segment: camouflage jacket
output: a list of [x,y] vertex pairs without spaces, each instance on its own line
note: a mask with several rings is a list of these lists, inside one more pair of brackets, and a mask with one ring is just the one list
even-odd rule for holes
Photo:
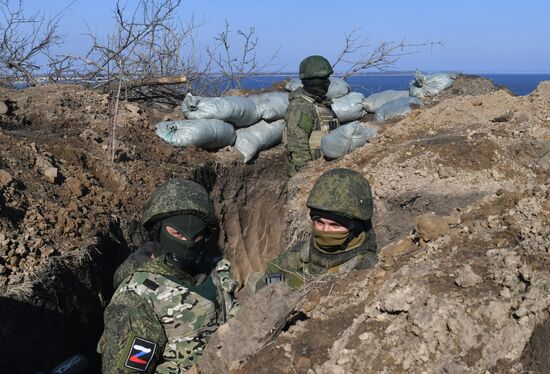
[[289,106],[285,115],[286,127],[287,165],[287,171],[289,176],[291,176],[304,167],[306,163],[314,159],[321,157],[320,148],[320,141],[322,137],[330,131],[338,127],[339,123],[334,113],[331,108],[332,103],[329,99],[323,100],[306,92],[302,87],[289,94]]
[[376,239],[374,231],[372,228],[367,234],[367,239],[361,246],[348,252],[336,254],[326,254],[315,249],[312,238],[299,242],[267,264],[267,270],[265,274],[259,274],[251,276],[247,285],[249,292],[253,294],[266,285],[280,281],[285,281],[290,287],[295,289],[300,288],[319,277],[326,274],[341,274],[356,270],[371,268],[378,262]]
[[102,372],[107,373],[132,373],[136,372],[157,373],[180,373],[190,368],[200,358],[202,351],[210,336],[216,329],[236,312],[238,305],[233,295],[238,283],[233,279],[229,270],[229,262],[223,259],[217,263],[210,274],[204,273],[193,276],[172,265],[163,256],[140,264],[133,258],[122,265],[122,269],[131,269],[130,274],[121,281],[104,313],[105,329],[98,345],[98,350],[102,355]]

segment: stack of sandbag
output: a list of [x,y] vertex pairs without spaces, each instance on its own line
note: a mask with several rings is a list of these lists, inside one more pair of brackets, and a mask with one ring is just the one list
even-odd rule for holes
[[365,98],[363,102],[364,107],[367,112],[371,113],[375,113],[381,106],[390,101],[400,98],[405,97],[409,97],[409,91],[387,90],[372,94]]
[[156,134],[165,141],[177,147],[183,147],[191,145],[195,145],[208,150],[221,148],[235,143],[236,137],[236,133],[234,127],[230,124],[218,119],[197,119],[193,120],[182,120],[161,122],[156,125]]
[[184,99],[182,105],[182,111],[187,119],[218,119],[232,124],[236,127],[246,127],[258,122],[260,119],[256,105],[253,100],[247,97],[232,96],[222,97],[208,97],[194,96],[189,93]]
[[270,92],[248,96],[256,105],[257,113],[260,118],[266,121],[275,121],[284,118],[286,112],[289,104],[288,93],[284,92]]
[[[326,96],[332,99],[341,97],[347,95],[351,90],[351,86],[347,82],[342,79],[334,77],[329,77],[330,83]],[[289,91],[293,91],[304,86],[299,78],[292,78],[285,86],[285,90]]]
[[390,101],[382,105],[376,112],[374,118],[374,122],[383,122],[404,115],[412,110],[411,106],[416,105],[420,106],[423,105],[422,101],[415,97],[402,97],[397,99]]
[[451,86],[458,75],[457,73],[438,73],[430,75],[423,75],[420,71],[416,70],[415,73],[415,80],[410,83],[409,94],[411,96],[419,98],[434,96]]
[[343,125],[332,131],[321,139],[321,151],[326,158],[331,159],[335,159],[341,157],[355,149],[362,146],[371,138],[376,137],[376,130],[372,128],[363,127],[359,121],[355,121],[350,123]]
[[344,96],[338,98],[332,99],[332,104],[331,106],[339,121],[342,123],[350,122],[362,118],[366,113],[364,108],[364,104],[365,96],[361,93],[356,92],[352,92]]
[[285,127],[285,121],[281,119],[274,122],[269,123],[263,120],[256,124],[249,127],[236,130],[236,137],[235,146],[240,153],[244,156],[245,163],[254,158],[260,151],[271,148],[276,145],[281,141],[283,132]]

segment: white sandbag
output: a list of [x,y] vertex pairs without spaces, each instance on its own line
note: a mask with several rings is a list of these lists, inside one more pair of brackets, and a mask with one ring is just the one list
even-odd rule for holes
[[412,96],[420,98],[433,96],[446,89],[452,85],[458,74],[456,73],[438,73],[430,75],[424,75],[417,70],[415,72],[415,80],[410,83],[409,94]]
[[245,163],[251,160],[256,154],[262,150],[268,149],[276,145],[281,141],[283,132],[285,127],[285,122],[283,119],[270,123],[263,121],[249,127],[236,130],[236,136],[235,146],[240,153],[244,156]]
[[364,107],[367,112],[374,113],[383,105],[387,102],[403,97],[409,97],[409,91],[386,90],[376,93],[372,94],[365,98],[363,102]]
[[191,145],[195,145],[208,150],[221,148],[235,143],[236,135],[234,127],[230,124],[217,119],[195,119],[193,120],[182,120],[161,122],[156,125],[156,134],[165,141],[177,147],[183,147]]
[[365,96],[361,93],[356,92],[352,92],[342,97],[334,99],[333,98],[331,107],[340,122],[343,123],[350,122],[362,118],[366,113],[363,103]]
[[255,104],[257,109],[257,113],[259,117],[269,122],[277,120],[284,118],[286,112],[289,104],[288,93],[284,92],[269,92],[260,94],[248,96]]
[[[329,77],[330,83],[328,91],[326,96],[333,99],[341,97],[347,95],[351,90],[351,86],[347,82],[342,79],[334,77]],[[292,78],[285,86],[285,90],[289,91],[293,91],[303,86],[299,78]]]
[[221,97],[208,97],[194,96],[189,93],[184,99],[182,105],[182,111],[187,119],[218,119],[232,124],[237,127],[245,127],[254,124],[260,120],[255,103],[250,99],[246,97],[233,96]]
[[360,122],[356,121],[343,125],[324,136],[321,140],[321,151],[326,158],[333,159],[341,157],[357,148],[362,146],[371,138],[376,137],[376,130],[372,128],[363,127]]
[[402,97],[386,103],[379,108],[376,112],[374,118],[374,122],[383,122],[396,117],[404,115],[412,110],[411,105],[421,105],[423,104],[421,100],[415,97]]

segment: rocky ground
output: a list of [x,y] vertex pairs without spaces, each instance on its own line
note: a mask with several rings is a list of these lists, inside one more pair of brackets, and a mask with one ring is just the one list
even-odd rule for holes
[[[159,120],[182,117],[178,111],[147,105],[122,102],[115,132],[115,151],[109,148],[112,132],[112,100],[106,95],[76,86],[53,85],[18,91],[0,89],[0,177],[0,311],[5,320],[0,326],[0,347],[11,355],[0,358],[0,371],[27,372],[46,369],[73,353],[85,352],[97,363],[93,350],[102,327],[102,309],[112,293],[111,274],[127,254],[147,236],[138,224],[142,204],[156,185],[173,176],[187,176],[205,185],[212,195],[221,223],[219,244],[234,265],[234,273],[241,282],[284,248],[308,234],[305,200],[314,181],[326,169],[346,166],[362,172],[371,182],[375,196],[375,226],[382,251],[380,263],[375,269],[320,283],[303,295],[276,293],[267,297],[285,307],[273,316],[294,316],[278,336],[271,331],[268,323],[245,318],[257,312],[255,297],[248,300],[242,318],[262,339],[218,366],[240,373],[464,372],[545,372],[550,367],[544,346],[550,346],[549,300],[550,146],[550,83],[544,83],[528,97],[515,97],[482,79],[462,77],[448,90],[398,122],[380,126],[380,138],[337,161],[315,161],[312,166],[286,183],[282,147],[263,152],[252,165],[243,165],[241,156],[231,147],[212,153],[193,148],[176,149],[160,141],[152,131]],[[33,360],[13,360],[31,350],[38,352]],[[295,302],[280,303],[282,296]]]

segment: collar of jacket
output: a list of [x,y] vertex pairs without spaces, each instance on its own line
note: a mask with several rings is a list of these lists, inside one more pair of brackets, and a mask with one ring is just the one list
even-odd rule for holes
[[166,259],[165,254],[158,257],[150,260],[141,264],[135,271],[139,271],[162,275],[172,280],[182,282],[180,281],[184,280],[193,284],[197,284],[199,279],[204,278],[204,274],[198,274],[194,276],[186,272]]
[[325,96],[325,97],[316,96],[309,93],[301,87],[291,92],[289,99],[290,100],[296,97],[308,98],[312,99],[315,103],[320,104],[328,108],[331,108],[332,103],[331,99]]

